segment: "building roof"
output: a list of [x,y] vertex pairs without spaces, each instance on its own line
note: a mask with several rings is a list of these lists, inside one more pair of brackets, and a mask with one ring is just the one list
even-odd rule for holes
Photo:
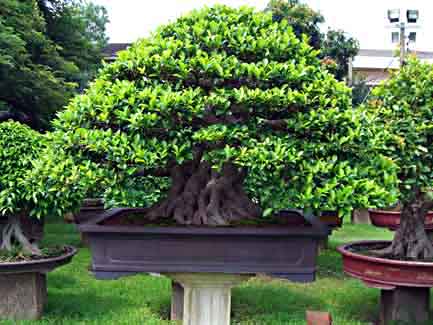
[[[391,57],[395,56],[394,52],[396,52],[392,50],[380,49],[360,49],[358,53],[358,56],[379,57]],[[411,51],[412,53],[416,53],[417,57],[421,59],[433,59],[433,52],[423,51]]]
[[127,49],[131,44],[132,43],[109,43],[103,50],[102,52],[105,60],[114,60],[117,56],[117,52]]
[[[354,69],[395,69],[399,68],[399,58],[395,55],[395,51],[391,50],[381,49],[361,49],[358,54],[354,59],[353,64]],[[417,57],[428,62],[433,63],[433,52],[421,51],[415,51],[413,50],[410,52],[416,54]]]

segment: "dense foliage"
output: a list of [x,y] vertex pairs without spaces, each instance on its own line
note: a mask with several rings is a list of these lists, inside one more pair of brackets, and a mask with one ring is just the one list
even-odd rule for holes
[[401,226],[397,233],[392,247],[394,255],[415,258],[433,258],[433,248],[424,231],[424,217],[427,211],[433,208],[432,192],[433,176],[432,168],[433,160],[433,66],[419,61],[415,58],[410,58],[399,72],[393,74],[391,78],[373,90],[374,99],[370,103],[370,108],[377,113],[376,124],[383,125],[385,132],[389,134],[386,149],[386,155],[392,158],[398,166],[398,173],[400,200],[403,209]]
[[266,11],[270,11],[275,21],[287,20],[292,27],[296,35],[300,38],[304,35],[309,38],[309,44],[316,49],[320,49],[320,57],[324,59],[332,59],[335,64],[331,70],[338,80],[342,80],[347,76],[348,68],[348,60],[356,55],[359,49],[359,44],[357,40],[348,36],[341,30],[328,30],[327,33],[322,33],[320,29],[320,24],[325,22],[324,18],[320,13],[315,11],[305,4],[301,4],[298,0],[271,0],[266,7]]
[[0,228],[0,255],[9,255],[18,250],[30,255],[42,253],[36,244],[30,242],[29,234],[24,230],[23,223],[28,224],[33,221],[27,220],[29,211],[33,208],[33,193],[24,185],[28,178],[33,167],[33,162],[39,158],[47,143],[45,137],[27,126],[13,121],[0,123],[0,217],[2,220]]
[[24,207],[23,202],[27,202],[32,193],[27,192],[21,185],[26,178],[33,167],[33,163],[37,160],[40,154],[46,145],[46,140],[44,136],[25,125],[12,121],[0,123],[0,215],[11,214],[19,212]]
[[56,43],[59,47],[59,52],[63,58],[73,63],[79,69],[67,76],[67,80],[79,83],[79,89],[83,89],[94,76],[101,65],[103,47],[106,47],[108,40],[106,33],[106,25],[108,22],[107,10],[103,7],[90,2],[81,0],[37,0],[38,5],[46,22],[46,33],[50,39]]
[[77,82],[83,83],[86,75],[93,73],[96,63],[100,61],[100,49],[103,43],[104,25],[106,21],[104,13],[92,5],[84,6],[73,5],[65,6],[63,11],[56,11],[47,16],[61,1],[45,1],[47,11],[42,13],[38,6],[42,1],[31,0],[27,1],[9,0],[0,0],[0,122],[12,118],[28,124],[37,129],[45,127],[56,111],[62,109],[72,95]]
[[60,55],[55,43],[45,35],[45,23],[34,1],[1,0],[0,9],[0,111],[9,111],[14,115],[21,113],[25,114],[30,124],[35,127],[40,127],[39,118],[47,117],[64,105],[67,99],[72,93],[72,85],[66,81],[66,75],[75,68]]
[[[311,210],[339,210],[347,213],[354,207],[380,206],[394,200],[393,163],[375,153],[380,144],[380,128],[374,130],[364,127],[370,122],[367,114],[352,109],[350,90],[325,70],[315,50],[303,40],[297,38],[286,20],[274,22],[271,14],[255,12],[250,8],[234,9],[223,6],[216,7],[195,11],[160,29],[151,37],[139,42],[121,54],[117,61],[103,69],[99,77],[84,94],[76,97],[54,123],[53,141],[57,147],[35,170],[34,187],[35,199],[45,204],[37,213],[42,214],[51,207],[58,211],[82,198],[76,180],[88,187],[105,187],[108,196],[125,201],[128,197],[120,193],[140,178],[144,182],[147,194],[144,204],[149,205],[160,199],[150,210],[159,217],[175,217],[177,221],[200,223],[195,218],[199,212],[193,210],[207,202],[207,212],[213,214],[210,204],[220,205],[223,213],[244,215],[246,210],[254,214],[268,214],[289,207]],[[176,215],[176,205],[183,211],[191,211],[189,215]],[[162,199],[166,196],[174,202],[174,207]],[[243,203],[238,207],[232,200]]]

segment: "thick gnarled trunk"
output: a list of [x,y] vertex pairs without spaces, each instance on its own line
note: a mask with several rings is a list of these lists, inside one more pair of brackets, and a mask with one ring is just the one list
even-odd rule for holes
[[174,218],[178,224],[193,225],[200,225],[223,226],[244,219],[253,219],[261,216],[261,210],[258,205],[251,200],[244,191],[243,186],[243,182],[246,176],[246,172],[238,168],[233,163],[225,163],[220,172],[213,170],[208,162],[189,161],[181,165],[176,165],[172,167],[170,172],[172,180],[172,185],[166,198],[151,208],[147,215],[150,219],[167,218]]
[[18,244],[25,253],[33,255],[41,255],[41,251],[38,247],[36,243],[31,243],[23,231],[19,216],[15,215],[8,217],[8,222],[4,227],[2,233],[0,245],[0,250],[12,251],[14,245]]
[[432,206],[431,202],[427,202],[419,198],[417,198],[403,205],[401,215],[401,220],[399,229],[396,232],[391,246],[387,249],[387,253],[391,254],[394,257],[405,259],[424,260],[433,260],[433,247],[432,242],[425,230],[424,222],[426,214]]

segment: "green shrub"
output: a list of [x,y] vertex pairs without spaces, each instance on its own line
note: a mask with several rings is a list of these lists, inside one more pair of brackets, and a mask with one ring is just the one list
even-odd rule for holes
[[37,160],[41,152],[46,145],[46,140],[44,136],[28,127],[17,122],[9,121],[0,123],[0,210],[3,214],[10,213],[17,213],[24,207],[23,203],[32,195],[25,190],[26,189],[21,187],[22,181],[28,176],[29,172],[33,167],[33,163]]
[[[41,252],[38,247],[30,242],[22,228],[22,218],[26,218],[34,206],[32,201],[34,197],[32,192],[24,185],[30,175],[34,163],[38,158],[46,146],[47,142],[44,136],[28,127],[17,122],[8,121],[0,123],[0,216],[3,220],[0,235],[0,254],[5,251],[9,253],[18,249],[28,254],[40,254]],[[17,242],[19,244],[18,248],[14,246]]]

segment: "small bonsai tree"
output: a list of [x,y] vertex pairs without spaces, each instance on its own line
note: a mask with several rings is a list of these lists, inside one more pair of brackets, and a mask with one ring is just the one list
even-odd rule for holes
[[29,202],[30,193],[22,186],[22,183],[28,175],[33,163],[38,157],[43,149],[46,145],[46,140],[41,134],[17,122],[9,121],[0,123],[0,218],[7,218],[0,236],[0,250],[4,250],[11,251],[17,243],[25,253],[32,254],[40,254],[40,251],[36,243],[32,243],[23,229],[22,220],[28,217],[29,208],[25,202]]
[[399,199],[402,210],[400,227],[396,232],[391,246],[386,249],[383,253],[392,255],[399,258],[424,259],[433,259],[433,248],[431,240],[427,235],[424,228],[424,221],[426,213],[433,208],[432,190],[433,178],[433,65],[425,64],[414,58],[410,58],[405,65],[387,81],[374,89],[373,94],[374,98],[370,101],[369,107],[377,113],[376,124],[382,125],[388,134],[385,150],[387,155],[393,159],[398,165]]
[[[395,200],[393,163],[377,153],[381,130],[368,129],[368,115],[351,108],[351,90],[328,73],[307,41],[298,39],[286,21],[274,22],[270,13],[257,13],[248,8],[234,9],[224,6],[216,6],[191,13],[157,30],[150,38],[142,40],[120,54],[117,61],[104,67],[97,79],[84,94],[76,97],[54,123],[55,150],[35,171],[35,175],[45,187],[35,188],[33,192],[38,201],[53,202],[54,212],[65,207],[57,202],[78,203],[80,198],[73,182],[65,181],[64,173],[56,172],[68,161],[74,166],[63,171],[76,170],[80,183],[107,188],[106,195],[114,197],[136,181],[136,177],[146,184],[147,219],[174,218],[178,224],[211,225],[226,225],[244,219],[270,215],[282,209],[297,208],[310,211],[335,210],[348,214],[355,207],[381,206]],[[64,199],[50,188],[61,189]]]

